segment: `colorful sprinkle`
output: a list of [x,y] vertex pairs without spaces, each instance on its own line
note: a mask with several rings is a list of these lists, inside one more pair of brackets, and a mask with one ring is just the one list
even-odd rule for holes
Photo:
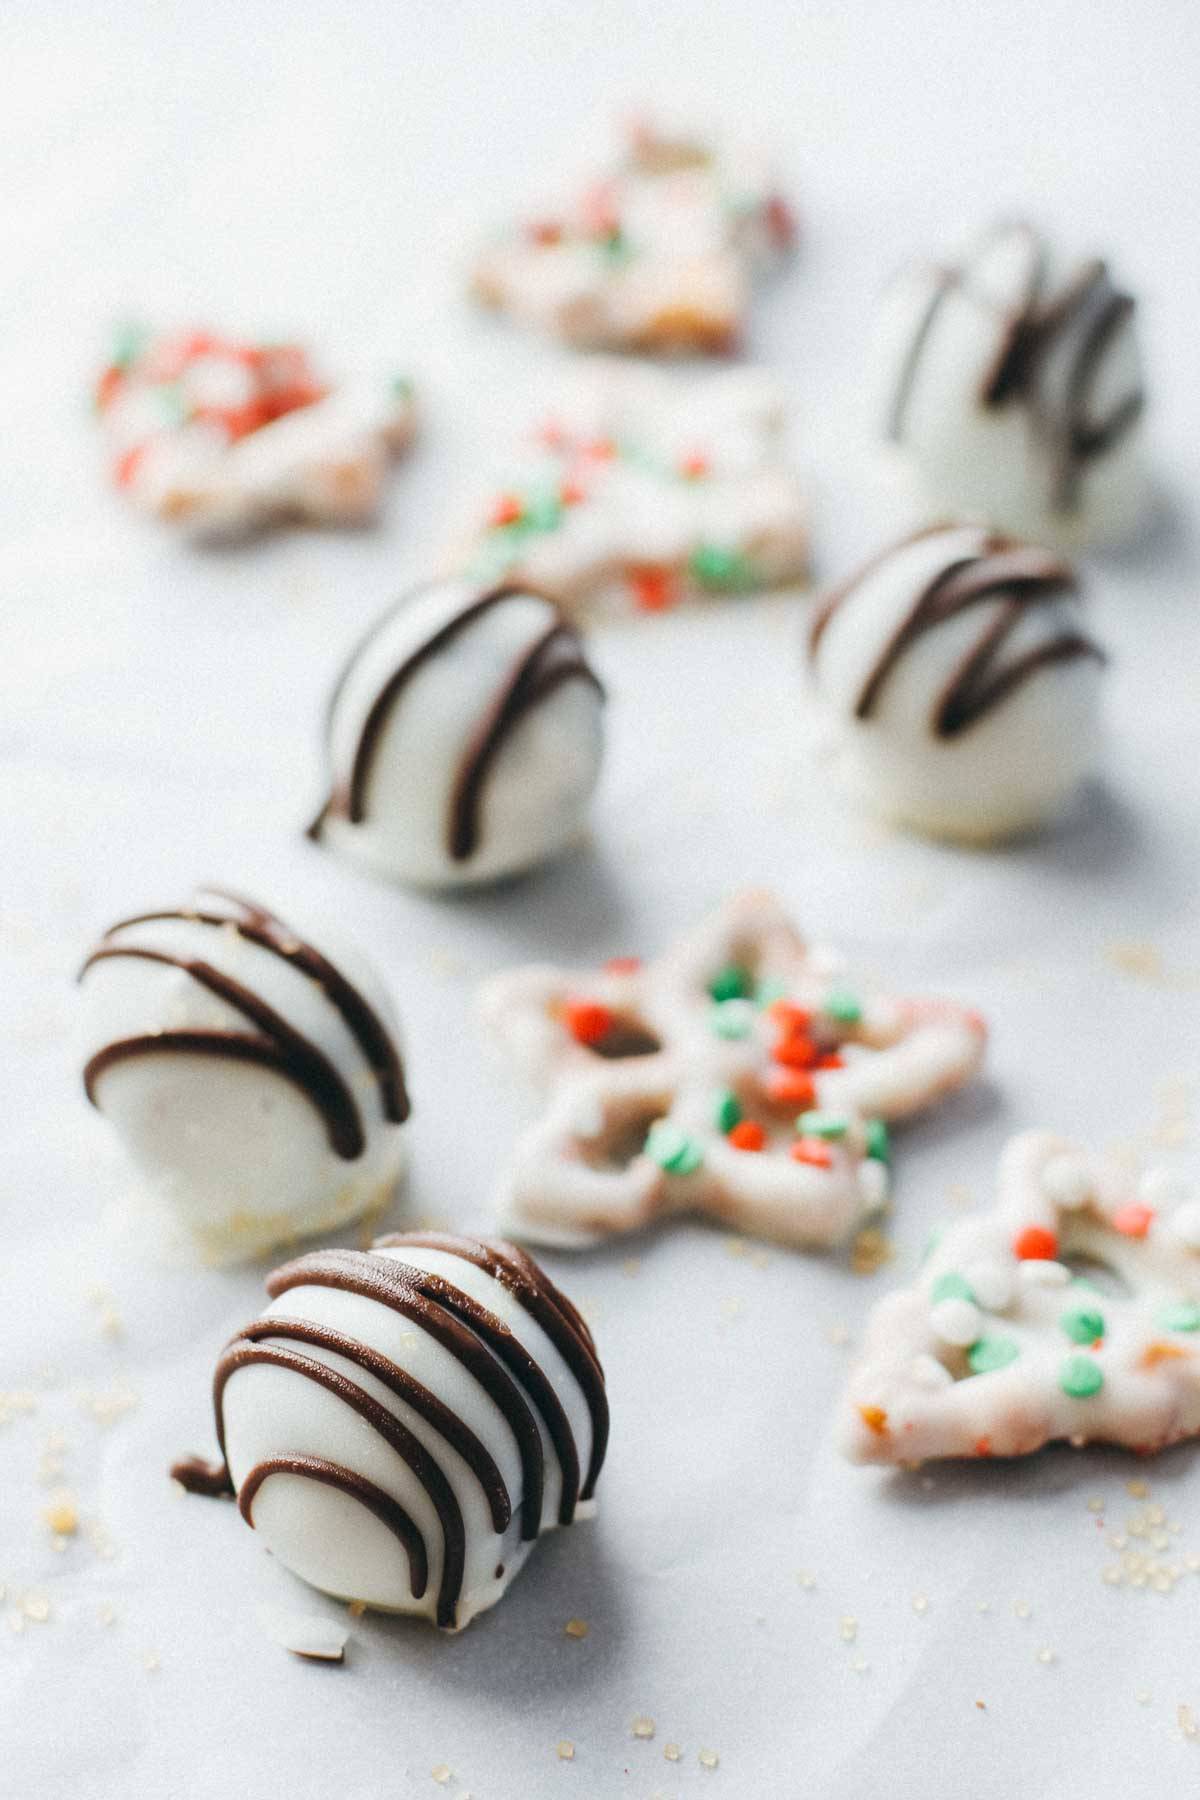
[[527,504],[524,510],[523,521],[532,531],[552,531],[560,525],[562,517],[562,504],[557,494],[544,494],[536,497]]
[[1163,1330],[1179,1332],[1193,1332],[1200,1331],[1200,1305],[1185,1301],[1172,1304],[1160,1310],[1157,1321]]
[[702,479],[709,473],[710,465],[708,457],[702,453],[694,452],[682,458],[679,467],[680,474],[686,479],[693,480]]
[[1060,1325],[1066,1335],[1074,1342],[1082,1344],[1094,1344],[1103,1338],[1105,1331],[1105,1322],[1102,1314],[1094,1309],[1082,1308],[1069,1310],[1060,1316]]
[[1092,1397],[1103,1387],[1104,1379],[1101,1369],[1091,1358],[1077,1354],[1066,1359],[1060,1371],[1059,1384],[1063,1392],[1071,1397],[1080,1399]]
[[838,1140],[845,1136],[849,1128],[849,1120],[845,1116],[813,1111],[802,1113],[796,1120],[796,1129],[801,1136],[830,1140]]
[[846,990],[834,990],[825,999],[823,1009],[826,1014],[840,1024],[853,1025],[860,1023],[862,1018],[862,1006],[857,996]]
[[769,1015],[784,1036],[805,1036],[809,1033],[812,1023],[812,1014],[810,1010],[782,998],[775,998],[768,1003]]
[[1155,1217],[1154,1209],[1139,1203],[1132,1203],[1118,1209],[1112,1216],[1111,1222],[1114,1229],[1123,1235],[1140,1240],[1146,1236]]
[[757,1004],[764,1009],[771,1007],[785,998],[787,990],[786,983],[778,978],[768,978],[759,981],[755,989],[754,998]]
[[1013,1253],[1019,1259],[1025,1261],[1055,1260],[1058,1254],[1058,1238],[1054,1231],[1043,1226],[1031,1225],[1019,1232],[1013,1242]]
[[805,1108],[811,1106],[816,1098],[816,1090],[812,1077],[802,1070],[784,1070],[770,1077],[765,1086],[765,1093],[772,1103],[793,1108]]
[[497,496],[488,513],[488,523],[492,528],[509,526],[517,523],[523,519],[523,506],[519,497],[511,493]]
[[651,1127],[644,1147],[646,1153],[667,1173],[682,1175],[690,1174],[700,1167],[703,1161],[702,1148],[677,1126],[667,1120],[660,1120]]
[[792,1160],[805,1165],[821,1168],[830,1168],[834,1159],[828,1145],[819,1139],[802,1138],[790,1146],[789,1153]]
[[863,1422],[872,1433],[878,1436],[886,1435],[888,1427],[888,1416],[886,1410],[880,1406],[860,1404],[858,1408],[859,1414]]
[[1018,1344],[1011,1338],[998,1336],[980,1338],[967,1349],[967,1361],[973,1373],[979,1375],[996,1371],[1009,1365],[1019,1357],[1020,1352]]
[[946,1299],[958,1298],[974,1302],[975,1294],[970,1284],[963,1275],[955,1271],[949,1271],[936,1278],[931,1289],[931,1302],[936,1304]]
[[751,993],[752,983],[749,971],[740,965],[730,964],[720,969],[709,982],[708,991],[713,1000],[720,1001],[746,997]]
[[756,1121],[747,1119],[740,1122],[728,1133],[728,1141],[736,1150],[757,1152],[763,1150],[766,1143],[766,1134],[762,1125]]
[[611,1010],[599,1003],[587,1001],[568,1002],[564,1010],[564,1021],[569,1032],[576,1042],[586,1046],[594,1046],[605,1038],[613,1027],[614,1017]]
[[638,972],[642,966],[642,958],[635,956],[617,956],[607,960],[604,966],[605,971],[611,975],[626,976]]
[[809,1070],[815,1067],[819,1059],[819,1053],[816,1045],[810,1038],[788,1035],[777,1040],[773,1045],[770,1053],[773,1060],[783,1066],[795,1070]]
[[710,1016],[712,1030],[720,1037],[730,1040],[740,1040],[748,1036],[752,1030],[753,1014],[744,1000],[734,999],[716,1003]]
[[674,571],[668,567],[650,565],[629,567],[626,578],[636,605],[640,610],[652,612],[667,610],[676,603],[679,597],[678,581]]
[[558,491],[558,498],[561,505],[565,508],[581,504],[587,499],[586,491],[580,483],[568,480],[561,484]]
[[717,1130],[724,1134],[730,1133],[742,1120],[743,1110],[737,1095],[730,1089],[725,1089],[718,1095],[714,1113],[714,1120]]
[[882,1119],[871,1119],[867,1121],[865,1132],[866,1155],[870,1158],[886,1163],[891,1160],[889,1131]]
[[747,558],[737,549],[702,543],[692,551],[688,563],[689,571],[700,587],[725,590],[752,586],[754,581],[753,569]]

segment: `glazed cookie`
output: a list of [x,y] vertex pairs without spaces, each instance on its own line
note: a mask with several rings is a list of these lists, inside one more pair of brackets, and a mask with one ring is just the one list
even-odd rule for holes
[[379,981],[350,948],[321,951],[261,906],[217,890],[201,890],[185,908],[145,913],[110,927],[82,969],[85,1093],[115,1128],[146,1189],[209,1261],[252,1256],[303,1234],[334,1227],[386,1203],[404,1163],[403,1125],[410,1112],[397,1027]]
[[526,1239],[571,1247],[642,1227],[659,1215],[698,1210],[736,1229],[796,1245],[836,1244],[888,1199],[890,1154],[886,1122],[909,1116],[964,1083],[981,1063],[986,1033],[977,1014],[948,1002],[898,999],[848,981],[838,958],[808,949],[770,894],[740,894],[651,966],[624,958],[588,973],[533,966],[492,979],[480,996],[489,1033],[549,1097],[545,1115],[522,1137],[499,1200],[505,1228]]
[[933,527],[891,546],[828,596],[815,615],[807,644],[810,673],[833,730],[840,773],[857,798],[885,818],[940,836],[985,843],[1033,827],[1060,808],[1094,761],[1099,749],[1099,689],[1105,656],[1082,628],[1075,573],[1051,553],[966,525]]
[[1093,260],[1072,269],[1059,263],[1037,231],[1019,222],[995,226],[963,262],[948,266],[919,265],[903,272],[884,297],[873,353],[872,395],[878,432],[904,452],[933,503],[1017,533],[1071,544],[1114,538],[1130,530],[1143,506],[1145,485],[1140,439],[1144,398],[1132,299],[1115,286],[1104,263]]
[[745,321],[754,277],[790,251],[795,233],[791,214],[761,158],[743,146],[720,145],[697,136],[661,130],[644,123],[631,128],[617,166],[565,203],[556,202],[500,235],[476,261],[473,292],[484,303],[580,348],[628,349],[661,353],[723,352],[733,348]]
[[593,359],[562,387],[548,415],[527,440],[467,540],[466,567],[479,579],[530,582],[551,592],[572,610],[663,610],[686,596],[730,594],[801,580],[808,563],[807,501],[803,485],[786,451],[787,412],[776,383],[762,371],[736,369],[694,378],[685,385],[662,372],[615,359]]
[[406,883],[442,887],[491,881],[529,868],[578,840],[600,769],[604,694],[577,633],[553,601],[518,584],[484,585],[453,579],[431,584],[387,611],[358,646],[335,685],[326,724],[331,796],[309,832],[315,840]]
[[1200,1432],[1200,1202],[1189,1199],[1166,1171],[1154,1168],[1136,1180],[1124,1166],[1094,1156],[1051,1134],[1035,1132],[1011,1140],[1001,1159],[995,1210],[955,1222],[936,1240],[917,1283],[881,1301],[869,1322],[860,1362],[851,1377],[840,1429],[842,1447],[854,1460],[914,1464],[933,1458],[1026,1455],[1055,1440],[1116,1442],[1145,1454]]
[[591,1332],[574,1306],[523,1251],[510,1244],[430,1233],[383,1237],[370,1251],[326,1250],[303,1256],[268,1277],[269,1307],[227,1345],[217,1365],[214,1395],[220,1463],[188,1458],[171,1471],[191,1492],[236,1493],[241,1514],[283,1565],[321,1591],[381,1609],[423,1616],[447,1631],[459,1629],[503,1595],[541,1533],[589,1514],[609,1435],[605,1387]]
[[388,464],[410,442],[416,418],[408,379],[374,382],[359,378],[332,385],[317,376],[304,349],[287,343],[255,345],[200,332],[155,337],[144,330],[124,330],[96,389],[96,405],[104,430],[114,483],[139,509],[198,536],[235,536],[274,522],[297,519],[322,524],[357,524],[369,519],[376,509]]

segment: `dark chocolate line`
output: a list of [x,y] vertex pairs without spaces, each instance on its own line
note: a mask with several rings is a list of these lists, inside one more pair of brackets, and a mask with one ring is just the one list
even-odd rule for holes
[[233,1497],[234,1491],[232,1480],[225,1462],[210,1462],[197,1456],[189,1456],[179,1460],[171,1466],[170,1474],[188,1493],[211,1498]]
[[244,1519],[253,1528],[252,1505],[263,1483],[272,1475],[283,1474],[313,1480],[336,1489],[358,1501],[375,1515],[401,1543],[407,1553],[411,1592],[414,1599],[422,1598],[428,1584],[428,1563],[424,1540],[414,1522],[399,1504],[374,1484],[343,1466],[321,1459],[305,1456],[276,1456],[255,1465],[244,1479],[238,1494],[238,1505]]
[[273,1366],[297,1374],[327,1390],[369,1424],[386,1444],[401,1458],[426,1493],[437,1514],[443,1535],[443,1567],[436,1608],[437,1624],[453,1629],[464,1576],[466,1540],[461,1511],[447,1476],[419,1439],[391,1412],[360,1387],[324,1361],[281,1347],[235,1339],[219,1360],[214,1381],[214,1401],[220,1447],[225,1454],[223,1395],[228,1381],[238,1370],[257,1365]]
[[[134,959],[179,969],[257,1026],[277,1052],[279,1070],[301,1090],[324,1119],[330,1142],[338,1157],[352,1161],[362,1154],[366,1141],[358,1106],[339,1072],[324,1054],[254,992],[203,961],[137,946],[106,942],[85,961],[80,975],[102,960]],[[237,1035],[224,1031],[193,1031],[187,1035],[211,1039],[209,1054],[229,1054],[228,1047]],[[89,1099],[96,1104],[93,1081],[98,1059],[94,1057],[87,1066],[84,1077]]]
[[568,679],[582,679],[591,682],[603,698],[602,686],[585,660],[578,634],[560,616],[532,645],[517,662],[469,742],[453,783],[448,822],[448,850],[453,861],[467,861],[479,846],[480,812],[487,776],[510,735],[537,704]]
[[[356,1293],[403,1315],[425,1330],[465,1367],[498,1407],[512,1431],[522,1464],[521,1536],[528,1541],[539,1535],[544,1485],[544,1462],[541,1437],[533,1414],[520,1389],[499,1359],[491,1337],[473,1314],[477,1312],[485,1325],[489,1314],[465,1304],[466,1298],[451,1286],[391,1258],[358,1251],[337,1249],[309,1254],[280,1267],[269,1276],[266,1285],[271,1299],[300,1286],[309,1285]],[[506,1329],[495,1320],[499,1333]]]

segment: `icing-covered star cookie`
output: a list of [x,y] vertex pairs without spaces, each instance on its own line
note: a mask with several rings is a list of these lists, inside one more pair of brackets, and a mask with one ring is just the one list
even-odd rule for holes
[[737,593],[802,579],[808,563],[807,503],[803,484],[786,451],[787,412],[777,384],[761,370],[737,369],[701,376],[683,384],[667,373],[615,359],[593,359],[562,387],[541,424],[526,438],[479,520],[473,522],[464,554],[470,573],[484,580],[526,581],[542,587],[576,610],[661,610],[688,596]]
[[565,202],[557,201],[501,234],[476,260],[473,293],[484,303],[581,348],[621,348],[664,353],[727,351],[733,347],[745,321],[754,277],[790,250],[796,232],[792,216],[761,157],[750,149],[640,123],[630,128],[617,166]]
[[886,1201],[889,1185],[888,1122],[914,1113],[970,1078],[982,1060],[986,1031],[977,1014],[948,1002],[901,999],[849,982],[837,957],[808,949],[773,896],[752,891],[736,897],[652,965],[625,958],[588,973],[534,965],[486,983],[480,1003],[490,1033],[549,1097],[545,1115],[522,1136],[499,1199],[504,1226],[516,1236],[565,1246],[586,1245],[673,1212],[701,1211],[736,1229],[796,1245],[833,1245]]
[[1200,1207],[1163,1168],[1136,1177],[1121,1163],[1095,1156],[1049,1133],[1031,1132],[1011,1140],[1001,1158],[995,1209],[956,1221],[936,1241],[915,1285],[886,1297],[873,1312],[843,1410],[839,1438],[854,1460],[914,1464],[934,1458],[1024,1455],[1056,1440],[1117,1442],[1144,1454],[1200,1432]]
[[884,297],[868,369],[877,430],[905,453],[933,503],[1013,532],[1072,544],[1118,537],[1135,523],[1146,496],[1140,437],[1144,394],[1132,299],[1115,285],[1104,262],[1093,259],[1073,267],[1057,257],[1039,232],[1023,222],[1003,222],[987,232],[967,257],[950,265],[918,264],[901,272]]
[[113,482],[139,509],[199,536],[238,535],[280,520],[300,520],[323,524],[358,524],[374,514],[389,462],[408,444],[416,422],[409,380],[377,381],[361,378],[330,384],[317,375],[304,349],[288,343],[251,344],[200,331],[158,336],[140,329],[124,330],[96,387],[96,406],[105,432]]

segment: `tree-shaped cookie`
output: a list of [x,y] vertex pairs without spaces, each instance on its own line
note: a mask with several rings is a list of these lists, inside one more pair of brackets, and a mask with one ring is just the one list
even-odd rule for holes
[[736,897],[651,965],[624,958],[587,973],[534,965],[492,979],[482,993],[484,1019],[495,1037],[548,1097],[544,1116],[523,1135],[502,1188],[500,1210],[507,1230],[536,1241],[579,1246],[643,1226],[658,1215],[696,1210],[737,1229],[795,1245],[836,1244],[886,1201],[889,1183],[887,1122],[908,1116],[963,1083],[982,1061],[986,1029],[976,1013],[948,1002],[899,999],[848,980],[837,957],[809,950],[771,895],[750,891]]
[[803,483],[786,453],[786,407],[776,382],[759,369],[724,370],[680,382],[671,374],[618,359],[591,359],[556,391],[541,422],[520,444],[503,476],[471,522],[459,557],[479,580],[520,580],[544,588],[572,610],[660,611],[689,596],[740,593],[804,578],[808,560],[807,500]]
[[844,1450],[856,1460],[913,1464],[934,1458],[1025,1455],[1052,1441],[1108,1441],[1149,1453],[1200,1430],[1200,1202],[1188,1200],[1162,1168],[1136,1177],[1118,1161],[1096,1157],[1049,1133],[1030,1132],[1011,1140],[1001,1158],[995,1209],[957,1221],[939,1237],[915,1284],[882,1300],[869,1321],[861,1359],[851,1377],[840,1433]]
[[113,482],[139,509],[199,536],[235,535],[281,520],[303,520],[321,524],[358,524],[374,514],[390,460],[407,445],[416,424],[411,385],[404,377],[385,382],[354,379],[332,384],[319,377],[302,347],[288,343],[251,344],[202,330],[156,336],[140,327],[122,330],[96,388],[96,408],[104,430]]

